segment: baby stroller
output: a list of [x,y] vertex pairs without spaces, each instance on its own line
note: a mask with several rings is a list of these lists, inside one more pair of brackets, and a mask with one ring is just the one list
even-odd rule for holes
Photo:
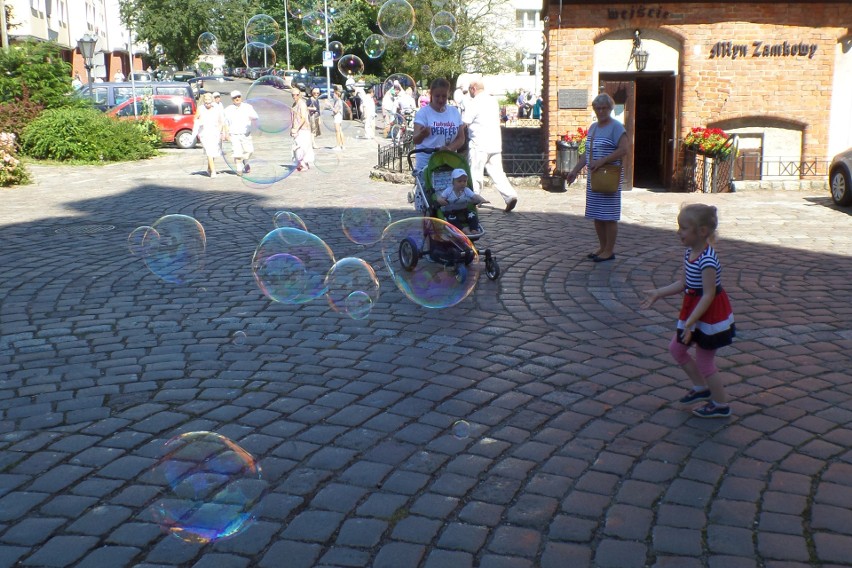
[[[420,175],[415,175],[415,185],[413,191],[409,193],[409,200],[424,217],[436,218],[446,221],[445,211],[437,202],[436,187],[442,188],[451,185],[451,171],[459,167],[467,172],[468,186],[472,188],[472,184],[469,168],[463,157],[454,152],[435,149],[416,149],[408,153],[408,162],[413,171],[412,156],[417,153],[431,153],[428,163]],[[461,246],[457,243],[435,238],[435,230],[431,223],[423,223],[423,241],[419,244],[412,238],[407,238],[400,242],[399,255],[400,263],[404,269],[410,271],[414,269],[421,258],[428,257],[431,261],[441,263],[449,268],[456,269],[457,278],[464,280],[466,268],[479,253],[475,247],[471,249]],[[485,261],[485,272],[487,277],[493,281],[500,277],[500,266],[489,248],[482,251]],[[473,244],[486,233],[481,224],[477,232],[463,232]],[[475,213],[475,204],[469,204],[464,208]]]

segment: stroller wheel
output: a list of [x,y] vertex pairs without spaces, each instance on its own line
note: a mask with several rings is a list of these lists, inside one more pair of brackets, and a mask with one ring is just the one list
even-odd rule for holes
[[419,252],[416,243],[409,237],[400,242],[399,251],[399,257],[400,263],[405,270],[411,271],[416,267],[419,257]]
[[486,275],[490,280],[494,281],[498,279],[500,275],[500,269],[499,265],[494,257],[490,257],[486,259]]
[[467,276],[468,269],[464,265],[460,265],[456,267],[455,276],[457,282],[461,283],[465,281]]

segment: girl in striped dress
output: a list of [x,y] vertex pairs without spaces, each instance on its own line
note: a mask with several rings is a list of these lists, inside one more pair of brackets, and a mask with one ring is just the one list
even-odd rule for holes
[[[591,102],[597,121],[590,126],[586,142],[586,152],[580,155],[577,165],[565,177],[569,184],[575,180],[579,172],[588,164],[588,173],[593,172],[608,163],[619,165],[630,150],[628,138],[623,125],[611,117],[615,105],[614,101],[607,93],[602,93]],[[591,174],[586,177],[586,202],[585,217],[594,221],[595,230],[599,241],[599,248],[586,257],[597,263],[616,259],[614,249],[617,236],[617,224],[620,219],[621,207],[621,191],[624,180],[623,168],[617,192],[608,194],[593,192],[591,186]]]
[[[679,400],[683,405],[706,400],[704,405],[693,409],[693,414],[703,418],[723,418],[732,415],[723,386],[714,362],[716,349],[731,344],[735,333],[734,317],[728,297],[721,285],[721,266],[712,245],[718,221],[716,207],[701,204],[691,204],[683,207],[678,217],[678,236],[687,248],[684,257],[684,272],[681,279],[665,287],[646,292],[642,307],[647,309],[659,298],[684,292],[683,302],[677,325],[677,332],[669,346],[670,353],[692,381],[694,387]],[[694,360],[689,354],[688,349],[694,343],[696,347]]]

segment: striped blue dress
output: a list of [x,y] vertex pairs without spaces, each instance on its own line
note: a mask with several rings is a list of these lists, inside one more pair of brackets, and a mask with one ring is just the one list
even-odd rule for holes
[[[603,221],[619,221],[621,212],[621,191],[624,180],[624,173],[622,169],[618,192],[608,194],[598,193],[591,191],[591,176],[587,174],[585,218]],[[589,130],[586,143],[587,151],[587,163],[608,155],[615,151],[621,137],[626,132],[622,124],[612,118],[607,125],[602,127],[597,123],[592,124]],[[622,165],[621,159],[612,163],[616,165]]]

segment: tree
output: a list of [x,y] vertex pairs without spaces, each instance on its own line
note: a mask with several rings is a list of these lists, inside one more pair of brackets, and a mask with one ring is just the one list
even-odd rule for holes
[[72,104],[76,99],[67,95],[71,90],[71,66],[62,60],[60,47],[56,43],[27,41],[16,44],[5,50],[0,50],[0,102],[22,101],[25,97],[30,101],[46,108],[56,108]]

